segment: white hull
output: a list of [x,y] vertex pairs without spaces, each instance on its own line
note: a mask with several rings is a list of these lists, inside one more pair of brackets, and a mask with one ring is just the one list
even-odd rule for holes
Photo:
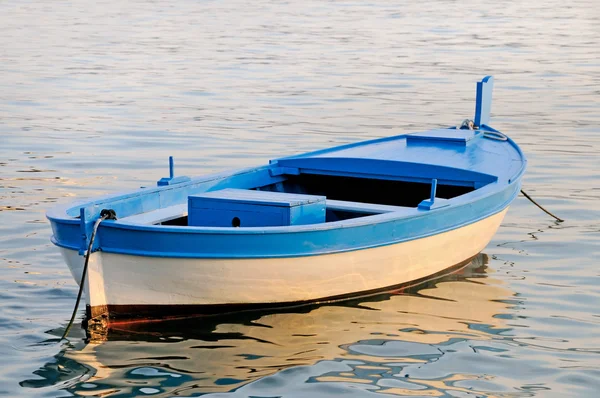
[[[309,301],[367,291],[403,284],[424,278],[461,263],[482,251],[496,232],[507,210],[501,212],[469,225],[433,236],[381,247],[324,255],[283,258],[249,259],[204,259],[145,257],[97,252],[90,257],[86,290],[87,303],[94,309],[109,306],[246,304],[283,303]],[[75,279],[80,281],[84,258],[73,250],[61,249]]]

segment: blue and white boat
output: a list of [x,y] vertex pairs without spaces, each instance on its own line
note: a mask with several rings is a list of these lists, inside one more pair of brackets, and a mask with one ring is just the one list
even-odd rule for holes
[[85,256],[96,222],[103,208],[113,210],[117,217],[99,222],[91,247],[84,284],[89,317],[108,316],[109,321],[121,318],[175,316],[334,300],[352,295],[363,295],[416,283],[465,265],[490,242],[519,191],[527,160],[515,142],[489,125],[493,77],[487,77],[478,83],[475,118],[459,127],[441,128],[345,145],[270,161],[267,165],[195,178],[174,177],[171,161],[171,177],[159,180],[157,186],[56,207],[47,213],[53,229],[52,242],[59,247],[77,283],[81,282]]

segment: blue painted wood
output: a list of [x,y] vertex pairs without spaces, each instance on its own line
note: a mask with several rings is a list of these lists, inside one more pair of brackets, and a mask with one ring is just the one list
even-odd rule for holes
[[162,178],[157,182],[157,186],[165,186],[183,183],[191,180],[188,176],[184,176],[174,177],[174,161],[173,156],[169,156],[169,177]]
[[232,189],[226,189],[188,196],[188,225],[193,226],[216,227],[258,227],[299,225],[321,223],[325,223],[325,197],[321,196],[308,195],[263,191]]
[[442,208],[450,205],[450,202],[446,199],[436,197],[436,194],[438,182],[437,179],[433,179],[431,183],[431,189],[430,198],[425,200],[418,204],[418,209],[423,210],[430,210]]
[[299,175],[300,173],[299,169],[290,167],[275,167],[269,170],[271,176],[290,175]]
[[494,80],[492,76],[486,76],[479,82],[477,84],[476,105],[474,121],[475,126],[481,126],[489,124],[491,108],[492,98],[493,84]]
[[[84,207],[86,211],[86,223],[93,222],[99,215],[102,208],[111,208],[115,210],[118,218],[134,215],[186,202],[189,194],[234,187],[249,189],[259,186],[264,186],[283,181],[284,177],[271,177],[269,173],[269,166],[264,166],[204,176],[185,183],[169,186],[141,189],[130,192],[104,196],[91,201],[79,201],[50,209],[46,214],[49,219],[62,219],[66,222],[80,216],[80,208]],[[79,225],[79,220],[73,221]]]
[[413,144],[419,144],[423,145],[425,144],[438,145],[441,140],[445,144],[455,144],[465,146],[470,143],[476,138],[482,137],[481,133],[475,130],[451,129],[438,129],[429,131],[411,134],[407,136],[406,140],[408,145]]
[[188,217],[188,225],[192,226],[201,227],[272,227],[276,226],[289,225],[286,221],[286,214],[280,209],[272,207],[264,208],[257,206],[252,209],[255,211],[246,211],[231,205],[232,209],[216,209],[210,206],[213,204],[206,204],[207,207],[203,208],[199,207],[190,209]]
[[257,205],[285,207],[291,207],[304,205],[316,202],[322,202],[325,198],[321,196],[267,191],[260,191],[231,188],[221,189],[192,196],[198,198],[203,202],[212,200],[221,203],[239,203]]
[[433,202],[431,199],[423,200],[420,204],[419,202],[418,209],[421,210],[432,210],[442,208],[450,205],[449,200],[441,198],[436,198]]
[[188,214],[188,207],[187,203],[184,203],[142,213],[125,217],[119,219],[119,221],[127,223],[146,225],[156,224],[187,216]]
[[326,205],[327,209],[356,213],[375,214],[394,212],[399,213],[412,214],[414,208],[406,207],[385,205],[354,202],[326,199]]
[[436,194],[437,188],[437,183],[438,183],[437,179],[434,179],[432,180],[430,198],[431,202],[434,202]]
[[91,238],[92,226],[89,218],[89,211],[86,211],[86,207],[82,207],[78,210],[80,210],[80,217],[79,215],[81,239],[82,241],[79,247],[79,254],[84,256],[86,248],[89,246],[89,241]]
[[450,185],[473,186],[475,182],[490,183],[496,180],[495,176],[468,170],[439,165],[435,165],[417,162],[411,162],[376,159],[371,158],[319,157],[308,157],[304,158],[283,159],[276,163],[280,166],[298,168],[304,174],[322,174],[342,176],[362,177],[374,179],[382,179],[429,183],[434,177]]

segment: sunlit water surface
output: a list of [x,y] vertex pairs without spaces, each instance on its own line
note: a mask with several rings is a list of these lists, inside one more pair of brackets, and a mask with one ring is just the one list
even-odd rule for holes
[[[37,1],[1,1],[0,7],[0,397],[102,396],[107,397],[193,397],[208,393],[215,397],[300,397],[441,396],[464,397],[596,396],[600,390],[600,10],[595,0],[530,2],[435,1],[431,2],[265,1]],[[56,203],[152,184],[167,173],[167,157],[175,155],[177,174],[194,175],[261,163],[278,156],[376,137],[455,124],[474,113],[475,81],[489,73],[496,77],[492,125],[514,137],[530,159],[523,188],[567,222],[558,225],[520,196],[514,203],[497,235],[477,260],[459,273],[410,291],[334,305],[198,320],[112,332],[106,341],[85,342],[82,330],[75,326],[66,345],[53,342],[64,329],[76,297],[76,285],[49,239],[51,232],[43,213]]]

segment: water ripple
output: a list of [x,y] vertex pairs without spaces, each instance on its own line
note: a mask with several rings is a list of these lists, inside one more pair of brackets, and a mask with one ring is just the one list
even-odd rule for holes
[[[8,0],[0,3],[0,295],[0,395],[28,397],[87,396],[288,396],[495,396],[500,397],[595,396],[600,389],[598,326],[600,231],[600,128],[598,27],[600,20],[594,1],[529,3],[504,1],[497,4],[437,0],[432,3],[313,1],[300,3],[259,0],[249,5],[240,1],[166,3],[138,0],[129,2],[72,0],[56,3]],[[483,257],[462,272],[403,294],[287,312],[258,314],[172,324],[153,329],[112,331],[105,341],[88,342],[81,330],[73,330],[69,343],[57,343],[76,297],[76,286],[49,238],[51,232],[43,214],[52,204],[153,183],[167,173],[167,157],[174,154],[178,173],[194,175],[257,164],[271,158],[349,142],[456,123],[473,114],[474,81],[488,73],[496,75],[493,111],[494,126],[512,135],[530,159],[524,183],[527,192],[568,221],[557,225],[519,197]]]

